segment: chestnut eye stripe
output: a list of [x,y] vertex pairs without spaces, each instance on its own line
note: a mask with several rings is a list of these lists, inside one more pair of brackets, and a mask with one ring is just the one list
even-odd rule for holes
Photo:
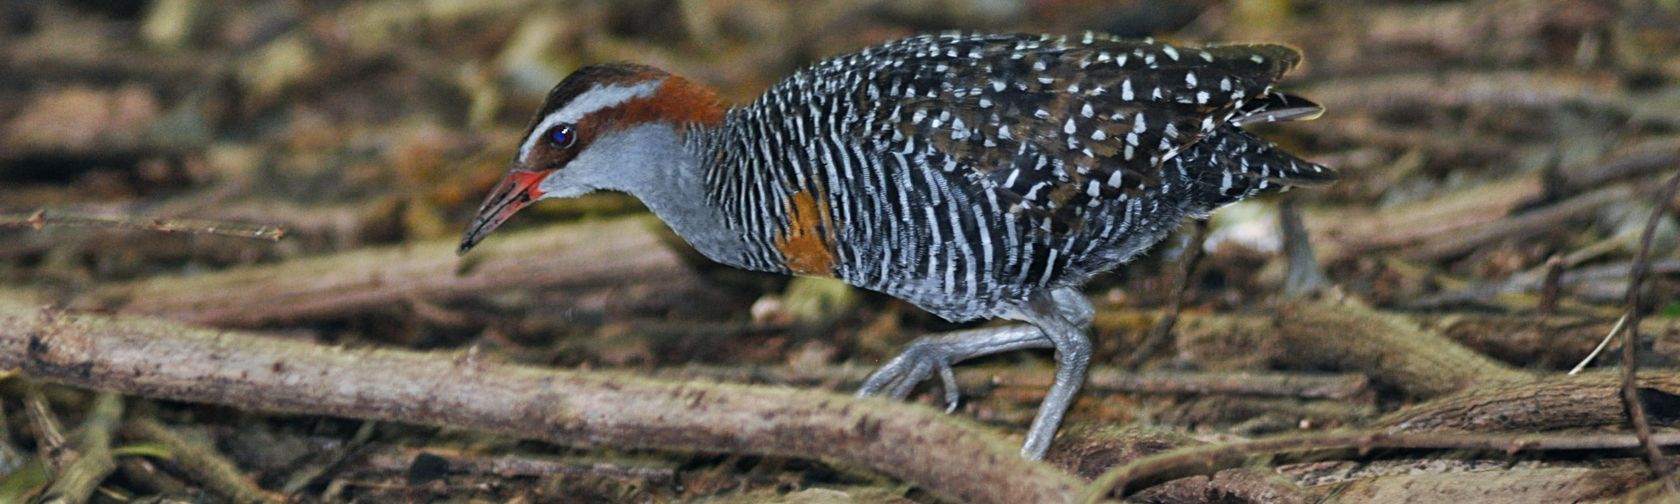
[[[562,124],[574,124],[589,114],[618,105],[630,100],[651,96],[663,81],[650,81],[627,86],[619,85],[607,85],[591,89],[579,95],[546,116],[532,131],[522,144],[519,150],[518,160],[523,162],[528,160],[531,152],[539,141],[550,134],[551,130]],[[568,130],[567,136],[573,136],[575,132]]]

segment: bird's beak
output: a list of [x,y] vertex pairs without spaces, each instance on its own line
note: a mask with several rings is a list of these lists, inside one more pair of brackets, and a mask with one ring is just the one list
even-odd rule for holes
[[518,211],[541,198],[542,194],[538,184],[551,172],[530,171],[514,168],[502,179],[481,206],[476,216],[464,234],[458,250],[458,255],[463,255]]

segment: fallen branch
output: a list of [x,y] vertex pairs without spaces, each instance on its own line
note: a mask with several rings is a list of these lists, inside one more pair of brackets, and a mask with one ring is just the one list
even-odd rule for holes
[[[1620,383],[1619,372],[1590,372],[1573,376],[1557,374],[1526,382],[1492,383],[1466,389],[1392,412],[1372,422],[1372,426],[1382,428],[1389,432],[1451,431],[1461,432],[1530,431],[1617,425],[1626,420],[1618,398]],[[1640,378],[1639,388],[1657,394],[1680,395],[1680,372],[1648,374]]]
[[[1473,450],[1511,454],[1522,452],[1597,450],[1622,450],[1638,448],[1642,442],[1636,435],[1620,434],[1526,435],[1453,433],[1449,434],[1389,434],[1381,432],[1334,432],[1284,436],[1238,443],[1194,446],[1170,451],[1142,458],[1111,470],[1093,482],[1084,496],[1084,502],[1097,502],[1116,492],[1123,498],[1132,490],[1195,474],[1204,474],[1238,465],[1257,455],[1321,453],[1338,451],[1365,453],[1375,449]],[[1663,445],[1680,445],[1680,433],[1663,433],[1652,436],[1652,443]]]
[[576,446],[609,446],[622,449],[690,450],[825,459],[868,467],[919,485],[942,497],[961,502],[1071,502],[1080,485],[1068,474],[1019,458],[1013,445],[969,422],[923,407],[801,390],[721,384],[665,382],[618,374],[552,370],[476,361],[472,354],[450,355],[379,349],[347,349],[219,331],[200,330],[156,319],[53,314],[29,304],[0,300],[0,368],[18,369],[35,378],[150,397],[220,404],[250,410],[374,419],[482,430]]
[[73,304],[78,308],[113,309],[135,314],[148,314],[201,324],[242,327],[342,316],[418,298],[435,301],[509,289],[539,287],[562,293],[584,292],[610,286],[620,287],[640,283],[671,287],[695,280],[693,275],[659,239],[650,216],[557,226],[499,236],[476,249],[466,258],[456,258],[454,240],[437,240],[398,246],[362,249],[333,255],[185,277],[162,277],[102,288]]
[[287,232],[283,227],[275,226],[191,219],[172,219],[133,217],[118,217],[50,214],[43,209],[27,214],[0,214],[0,228],[30,228],[39,231],[47,227],[65,227],[74,226],[149,231],[167,233],[203,234],[275,241],[282,239]]

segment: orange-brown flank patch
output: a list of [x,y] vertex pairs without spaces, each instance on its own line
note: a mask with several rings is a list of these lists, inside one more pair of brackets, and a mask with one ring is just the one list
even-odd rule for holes
[[831,235],[833,228],[826,201],[819,202],[809,191],[794,194],[786,203],[789,225],[786,231],[775,237],[774,245],[783,256],[787,267],[795,273],[816,276],[832,276],[835,257]]

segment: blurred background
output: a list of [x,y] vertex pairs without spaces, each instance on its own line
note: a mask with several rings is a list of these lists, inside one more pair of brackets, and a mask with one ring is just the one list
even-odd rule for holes
[[[708,264],[658,225],[633,199],[614,193],[542,203],[517,217],[482,250],[456,263],[453,242],[511,157],[523,127],[549,88],[582,64],[626,60],[651,64],[716,88],[743,104],[785,75],[816,60],[912,34],[949,29],[1070,33],[1089,30],[1191,43],[1262,41],[1299,46],[1307,62],[1280,86],[1326,105],[1318,121],[1256,128],[1297,155],[1341,169],[1344,181],[1329,189],[1293,192],[1329,283],[1376,306],[1399,310],[1525,317],[1544,312],[1595,325],[1614,319],[1654,187],[1680,164],[1680,0],[1187,0],[690,0],[0,1],[0,286],[83,309],[156,316],[330,343],[481,352],[493,359],[557,367],[629,368],[667,376],[757,381],[841,389],[920,333],[957,328],[895,300],[829,282],[744,273]],[[411,480],[413,447],[456,449],[453,460],[514,453],[577,462],[578,452],[487,437],[322,418],[273,417],[182,404],[154,404],[146,411],[218,446],[267,489],[327,500],[465,497],[535,499],[586,494],[605,501],[781,494],[840,483],[867,488],[883,482],[813,462],[639,453],[637,462],[684,481],[621,475],[477,474],[430,486]],[[1267,369],[1265,360],[1182,341],[1133,357],[1172,293],[1173,268],[1191,238],[1172,239],[1132,266],[1100,278],[1087,290],[1103,313],[1096,337],[1098,367],[1190,370]],[[1190,314],[1257,310],[1285,285],[1276,199],[1231,207],[1215,218],[1183,307]],[[1338,423],[1355,414],[1302,408],[1225,411],[1193,397],[1117,396],[1081,400],[1071,419],[1092,424],[1152,423],[1210,430]],[[280,242],[26,223],[39,210],[49,215],[210,219],[285,227]],[[1493,341],[1468,329],[1460,338],[1512,364],[1550,369],[1571,366],[1597,341],[1594,336],[1539,342]],[[1040,390],[1002,387],[959,412],[1013,433],[1030,420]],[[1675,320],[1675,225],[1666,218],[1656,240],[1650,311],[1667,324]],[[179,480],[126,473],[109,488],[126,497],[197,491]],[[52,387],[46,395],[69,421],[86,408],[86,394]],[[1049,355],[1021,354],[979,363],[1049,371]],[[14,376],[0,383],[6,411],[19,411],[26,383]],[[1658,332],[1653,360],[1680,358],[1680,338]],[[11,415],[20,467],[34,443],[19,415]],[[391,459],[349,457],[346,446],[390,453]],[[452,282],[474,268],[505,273]],[[819,370],[792,376],[756,370]]]

